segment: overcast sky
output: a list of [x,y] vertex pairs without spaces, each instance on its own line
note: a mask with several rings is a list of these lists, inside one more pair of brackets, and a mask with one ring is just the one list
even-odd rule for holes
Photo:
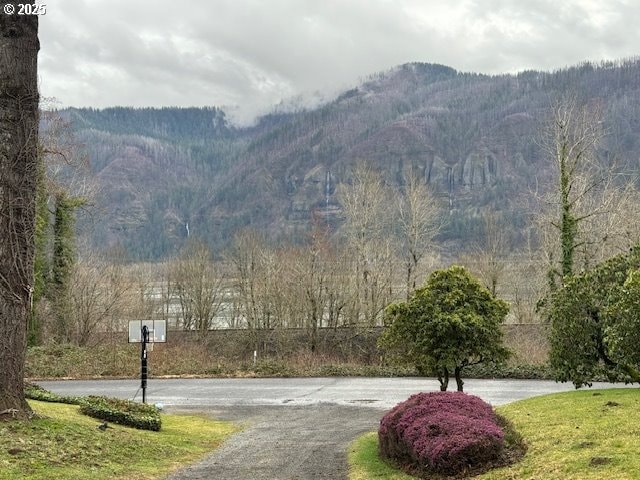
[[225,106],[238,119],[245,122],[285,99],[300,95],[309,99],[319,93],[326,96],[355,85],[369,75],[408,62],[418,61],[444,64],[465,72],[508,73],[529,69],[551,70],[589,60],[630,58],[640,53],[640,0],[172,0],[64,0],[57,2],[47,2],[47,13],[40,18],[40,65],[41,94],[56,98],[60,106]]

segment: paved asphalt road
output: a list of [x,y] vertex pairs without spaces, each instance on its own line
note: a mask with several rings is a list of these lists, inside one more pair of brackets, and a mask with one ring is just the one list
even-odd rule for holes
[[[348,406],[363,406],[381,409],[389,409],[418,391],[438,391],[438,383],[435,379],[423,378],[366,378],[331,377],[327,378],[271,378],[249,379],[149,379],[147,393],[147,403],[161,403],[168,407],[207,408],[221,406],[307,406],[319,404],[330,404]],[[465,392],[476,395],[493,405],[499,405],[542,394],[573,390],[573,385],[557,383],[550,381],[522,380],[472,380],[465,381]],[[85,380],[79,381],[37,381],[43,387],[59,394],[74,395],[105,395],[121,398],[140,399],[139,380]],[[593,388],[610,388],[611,384],[595,384]]]
[[[275,379],[154,379],[149,381],[147,397],[149,403],[163,403],[171,412],[198,411],[219,419],[230,420],[242,426],[243,430],[228,439],[223,445],[201,461],[171,474],[166,480],[345,480],[347,476],[346,452],[351,441],[364,432],[376,430],[383,412],[417,391],[438,391],[437,380],[421,378],[305,378]],[[572,385],[541,381],[492,380],[467,380],[465,390],[497,405],[541,394],[571,390]],[[123,398],[140,398],[138,380],[104,380],[100,381],[41,381],[40,385],[57,393],[71,395],[105,395]],[[611,387],[609,384],[598,384],[595,388]]]

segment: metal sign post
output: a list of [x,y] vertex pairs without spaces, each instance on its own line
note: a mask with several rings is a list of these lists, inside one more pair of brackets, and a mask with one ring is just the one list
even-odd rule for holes
[[142,402],[146,404],[146,391],[148,375],[148,352],[153,350],[154,343],[165,343],[167,340],[167,323],[164,319],[161,320],[129,320],[128,337],[129,343],[141,343],[141,380]]
[[143,324],[141,331],[141,343],[142,347],[141,354],[141,378],[142,400],[143,403],[146,403],[146,393],[148,373],[147,356],[147,343],[149,340],[149,331],[147,326]]

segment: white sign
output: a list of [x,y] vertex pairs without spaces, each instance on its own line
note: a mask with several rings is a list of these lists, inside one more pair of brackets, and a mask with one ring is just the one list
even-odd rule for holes
[[165,343],[167,337],[166,324],[166,320],[130,320],[129,324],[128,343],[142,343],[142,327],[146,326],[149,332],[148,343]]

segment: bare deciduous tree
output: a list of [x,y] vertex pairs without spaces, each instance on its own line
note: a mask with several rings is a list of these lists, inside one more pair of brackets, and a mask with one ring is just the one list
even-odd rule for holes
[[69,317],[68,319],[70,330],[68,339],[81,346],[87,345],[92,346],[96,344],[98,340],[97,333],[107,331],[111,328],[121,329],[124,325],[113,326],[113,323],[118,321],[125,317],[125,311],[130,308],[132,302],[127,302],[127,294],[133,292],[132,285],[126,279],[123,265],[115,263],[109,263],[93,256],[84,259],[74,264],[71,275],[70,287],[68,293]]
[[579,230],[580,241],[576,248],[576,258],[582,270],[590,269],[597,264],[617,254],[628,252],[631,247],[636,246],[640,237],[640,204],[638,192],[633,181],[636,177],[617,173],[611,167],[600,173],[598,183],[594,185],[589,194],[580,203],[579,207],[583,217]]
[[263,324],[260,291],[260,281],[262,267],[263,243],[262,238],[256,233],[252,231],[242,231],[236,235],[232,246],[227,255],[227,259],[232,267],[234,274],[234,286],[236,293],[236,313],[240,318],[238,324],[244,324],[249,330],[261,328]]
[[[76,141],[69,122],[63,119],[58,112],[43,110],[41,120],[39,156],[38,161],[38,183],[36,221],[36,233],[34,306],[30,326],[30,342],[35,343],[43,342],[41,331],[46,321],[57,342],[71,342],[72,328],[69,322],[70,313],[68,304],[63,303],[69,299],[70,275],[76,261],[75,218],[78,209],[87,204],[95,189],[96,180],[91,178],[88,159]],[[51,330],[51,318],[55,319],[58,328]]]
[[232,323],[248,329],[247,337],[256,351],[263,352],[266,346],[266,338],[277,328],[292,323],[290,315],[295,309],[294,305],[296,298],[290,290],[291,280],[287,266],[288,262],[283,256],[283,251],[279,252],[267,247],[262,237],[253,231],[245,230],[236,235],[232,246],[227,255],[227,260],[232,268],[234,280],[233,287],[235,291],[234,312],[237,318]]
[[214,262],[210,251],[207,245],[199,241],[195,241],[187,244],[184,250],[180,255],[171,265],[171,277],[172,293],[178,298],[182,316],[182,325],[184,330],[194,330],[202,334],[214,327],[214,320],[221,307],[224,293],[223,282],[224,278]]
[[637,231],[629,217],[637,210],[636,191],[630,180],[617,172],[615,163],[606,163],[597,157],[597,148],[604,135],[602,109],[597,105],[579,105],[575,99],[560,101],[554,108],[552,121],[546,134],[546,153],[553,159],[555,184],[544,200],[545,210],[539,218],[539,236],[549,267],[549,284],[552,289],[561,278],[589,268],[617,251],[626,250],[637,241]]
[[353,253],[355,271],[353,275],[356,295],[350,309],[350,315],[353,323],[371,326],[381,324],[381,313],[391,299],[393,271],[393,258],[391,238],[392,193],[385,184],[379,172],[374,171],[364,163],[360,163],[353,171],[351,183],[340,187],[339,198],[346,218],[343,227],[349,250]]
[[329,310],[330,289],[329,284],[331,277],[331,250],[327,230],[316,225],[311,234],[308,245],[304,247],[297,248],[295,254],[288,256],[294,260],[291,266],[293,284],[292,289],[297,287],[295,296],[299,298],[300,310],[299,316],[304,319],[303,326],[309,333],[310,341],[310,349],[313,353],[318,345],[318,331],[324,324],[325,315]]
[[[0,366],[0,418],[8,416],[27,417],[30,409],[24,398],[23,384],[27,329],[32,307],[32,295],[34,287],[34,241],[37,177],[38,135],[38,113],[39,97],[37,85],[37,58],[39,49],[38,30],[38,17],[34,15],[4,15],[0,16],[0,235],[2,239],[0,246]],[[7,1],[0,1],[0,9],[7,5]]]
[[595,184],[591,177],[595,164],[595,150],[603,135],[601,110],[578,105],[576,99],[569,99],[555,104],[550,130],[546,135],[548,142],[547,146],[548,154],[552,156],[556,170],[556,185],[554,193],[557,199],[556,204],[557,209],[556,220],[551,222],[559,234],[559,259],[551,267],[549,280],[552,287],[557,276],[564,277],[572,275],[574,270],[575,251],[579,244],[578,231],[579,225],[589,214],[581,214],[577,211],[580,204],[592,189]]
[[397,218],[402,251],[406,272],[406,292],[407,300],[416,288],[416,278],[420,264],[426,252],[433,247],[433,239],[442,226],[440,220],[443,209],[440,201],[427,186],[415,177],[410,177],[398,198]]
[[485,212],[482,217],[483,231],[483,238],[473,249],[466,263],[471,265],[472,271],[476,272],[479,277],[494,296],[496,296],[499,282],[504,274],[507,265],[508,249],[508,241],[505,226],[494,212]]
[[349,267],[349,253],[336,248],[326,252],[327,277],[326,292],[326,312],[327,326],[334,329],[347,324],[346,314],[348,306],[353,295],[350,285],[350,281],[349,276],[352,270]]

